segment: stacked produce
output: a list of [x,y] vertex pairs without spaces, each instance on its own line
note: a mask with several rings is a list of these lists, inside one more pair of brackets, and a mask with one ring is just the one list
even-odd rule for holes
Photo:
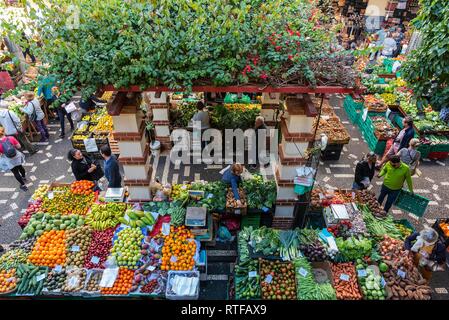
[[32,249],[36,240],[36,237],[32,237],[21,240],[19,239],[10,244],[10,249],[21,249],[27,252],[30,252]]
[[66,250],[67,248],[66,265],[69,266],[75,266],[81,269],[84,265],[90,243],[92,230],[89,227],[85,226],[70,230],[67,230],[65,234],[66,238]]
[[[236,279],[235,281],[236,299],[261,299],[261,290],[259,270],[259,260],[246,260],[236,265],[234,270]],[[262,286],[264,285],[262,282]]]
[[397,229],[401,234],[402,235],[401,240],[404,240],[413,233],[413,230],[407,227],[400,223],[395,222],[395,225]]
[[247,198],[247,204],[249,208],[256,209],[271,208],[274,204],[276,200],[277,191],[276,186],[276,182],[273,180],[264,180],[262,176],[257,174],[258,175],[253,175],[253,179],[245,179],[242,184],[242,187]]
[[42,200],[46,195],[49,189],[49,185],[40,185],[34,192],[32,196],[32,200]]
[[134,271],[129,269],[124,268],[120,268],[118,274],[118,275],[112,287],[108,288],[104,287],[101,288],[101,293],[105,295],[127,295],[132,286]]
[[20,264],[16,270],[17,277],[19,278],[17,290],[17,294],[23,295],[26,294],[36,295],[40,295],[44,286],[45,281],[44,280],[47,276],[48,271],[48,267],[42,267],[26,264]]
[[245,227],[239,232],[238,239],[238,244],[237,242],[238,247],[239,257],[240,261],[244,262],[250,259],[250,255],[248,245],[248,241],[250,240],[252,231],[253,231],[253,229],[250,225],[250,227]]
[[368,110],[368,111],[377,112],[384,112],[387,110],[387,106],[383,100],[379,97],[379,98],[371,94],[369,95],[364,96],[365,106]]
[[358,237],[350,237],[346,239],[340,238],[336,238],[336,243],[340,254],[342,258],[346,261],[353,261],[362,258],[371,254],[372,246],[372,241],[366,238],[360,236]]
[[196,182],[191,184],[191,190],[197,190],[204,191],[204,197],[200,199],[192,199],[186,206],[200,206],[205,207],[209,210],[224,210],[226,206],[226,184],[221,181],[215,181],[217,182],[198,183]]
[[94,184],[92,181],[84,180],[78,180],[80,181],[76,181],[71,184],[71,191],[73,194],[82,195],[86,195],[86,196],[94,192],[93,191]]
[[254,252],[259,253],[265,256],[272,255],[277,255],[279,251],[280,242],[279,237],[279,232],[273,229],[264,227],[256,229],[251,232],[250,240],[250,244],[254,251]]
[[242,208],[247,207],[246,196],[246,195],[243,189],[241,188],[239,188],[239,194],[241,205],[238,204],[236,198],[235,200],[233,192],[231,188],[229,188],[227,192],[226,201],[226,207],[229,208]]
[[440,227],[446,237],[449,237],[449,223],[445,222],[441,222],[440,224],[439,222],[439,227]]
[[281,230],[279,233],[280,247],[279,249],[280,253],[280,257],[285,261],[291,261],[297,258],[300,254],[298,249],[299,245],[299,241],[298,236],[296,231],[290,230]]
[[54,214],[63,214],[67,215],[70,214],[85,215],[93,203],[95,199],[95,194],[93,193],[86,195],[75,194],[71,192],[71,188],[68,186],[61,187],[57,187],[53,188],[51,192],[44,196],[42,206],[42,210],[49,213]]
[[440,118],[438,112],[432,110],[431,106],[426,108],[425,107],[423,115],[419,110],[415,103],[413,103],[410,101],[401,101],[400,106],[404,112],[414,120],[414,125],[421,133],[441,131],[449,131],[449,127],[447,123],[443,122]]
[[385,288],[385,284],[382,280],[382,277],[375,272],[373,268],[368,268],[365,266],[360,266],[362,267],[357,266],[358,277],[360,285],[361,290],[363,294],[364,299],[369,300],[384,300],[387,296],[387,292]]
[[140,265],[142,266],[137,269],[134,275],[132,288],[129,291],[134,292],[140,289],[151,281],[151,276],[153,275],[153,271],[159,268],[159,262],[162,257],[163,238],[152,239],[151,237],[146,236],[143,241],[141,247],[141,254]]
[[378,202],[374,193],[370,191],[366,190],[362,190],[357,192],[356,196],[357,200],[357,203],[362,206],[367,206],[372,215],[378,218],[383,218],[387,216],[387,214],[383,209]]
[[373,117],[371,118],[374,128],[374,134],[378,140],[387,140],[391,138],[395,138],[398,133],[398,130],[389,123],[386,118],[382,117]]
[[347,238],[353,235],[353,226],[351,222],[347,220],[343,221],[339,221],[335,224],[328,227],[327,230],[331,233],[332,233],[334,237],[338,237]]
[[0,268],[0,294],[4,293],[11,292],[16,289],[17,283],[16,273],[15,269],[7,270],[2,269],[4,268]]
[[296,285],[294,265],[291,262],[271,261],[260,259],[260,277],[262,281],[261,285],[262,287],[262,299],[275,300],[292,300],[296,299]]
[[105,204],[93,204],[89,213],[86,217],[86,223],[90,225],[94,230],[103,230],[114,227],[120,223],[120,219],[123,215],[127,205],[123,203],[109,203]]
[[61,291],[64,286],[66,282],[67,276],[67,271],[64,267],[59,270],[53,269],[49,272],[45,282],[44,288],[44,292],[45,291],[56,293]]
[[309,261],[323,261],[328,257],[327,250],[323,244],[320,240],[318,236],[318,231],[311,229],[301,229],[297,231],[300,244],[300,250]]
[[130,209],[127,209],[123,217],[119,217],[118,219],[122,224],[127,225],[133,228],[139,227],[139,228],[153,225],[155,222],[154,218],[149,212],[145,213],[143,211]]
[[86,269],[76,268],[72,268],[66,272],[66,279],[62,289],[63,292],[72,293],[80,292],[84,287],[87,275],[87,271]]
[[363,217],[367,228],[370,234],[374,237],[381,237],[385,235],[388,235],[394,238],[399,239],[403,236],[397,228],[396,224],[391,216],[387,216],[386,218],[378,218],[374,217],[370,210],[365,206],[361,205],[360,207],[362,212]]
[[176,228],[171,226],[169,235],[164,237],[164,245],[162,249],[162,257],[161,270],[192,270],[195,264],[195,262],[193,258],[197,249],[192,233],[184,226]]
[[383,274],[391,291],[393,300],[426,300],[430,299],[431,290],[427,284],[427,280],[424,280],[413,262],[412,254],[405,250],[403,242],[385,235],[379,249],[385,264],[390,268]]
[[20,264],[25,263],[26,263],[28,255],[26,251],[22,249],[15,249],[8,251],[0,256],[0,270],[8,270],[17,268]]
[[100,292],[101,290],[100,284],[103,274],[103,270],[93,269],[94,270],[89,270],[90,272],[88,276],[84,290],[88,292]]
[[[316,132],[316,136],[319,137],[323,132],[328,138],[328,143],[335,144],[345,144],[349,142],[350,138],[349,134],[346,128],[342,124],[339,118],[335,117],[328,118],[320,117],[319,125]],[[316,118],[313,125],[314,129],[317,125],[317,119]]]
[[388,105],[395,105],[397,102],[397,96],[395,94],[391,93],[383,93],[381,94],[380,95],[381,99]]
[[362,296],[359,289],[355,268],[351,262],[347,263],[332,264],[331,268],[333,276],[333,282],[336,293],[337,300],[361,300]]
[[66,235],[64,230],[58,231],[52,230],[45,232],[39,237],[35,243],[32,251],[28,258],[29,262],[37,266],[45,266],[54,267],[57,265],[64,265],[66,262]]
[[313,272],[312,267],[308,261],[304,258],[299,258],[294,261],[294,263],[296,274],[297,300],[336,300],[336,294],[334,289],[329,281],[323,283],[319,283],[315,280]]
[[92,231],[91,236],[91,240],[87,255],[85,259],[85,263],[84,267],[89,269],[94,268],[103,268],[104,264],[109,256],[109,253],[112,247],[112,238],[115,232],[115,228],[110,228],[105,230],[99,231]]
[[365,223],[363,219],[363,215],[361,213],[358,209],[357,207],[357,211],[352,205],[353,204],[346,204],[345,206],[349,216],[350,222],[350,231],[349,231],[351,235],[357,235],[368,236],[369,234]]
[[84,220],[82,217],[73,214],[69,215],[63,215],[57,214],[53,215],[46,213],[35,213],[32,217],[19,238],[21,240],[28,238],[26,237],[40,236],[46,231],[57,230],[75,229],[78,226],[84,225]]
[[117,239],[115,239],[111,252],[112,256],[114,256],[117,262],[117,266],[122,266],[126,268],[132,269],[136,269],[137,266],[141,257],[141,252],[140,246],[142,241],[144,237],[140,229],[141,228],[125,228],[117,232]]
[[24,214],[21,216],[18,222],[19,225],[22,229],[25,228],[31,218],[32,215],[41,211],[41,207],[42,201],[40,198],[36,200],[35,199],[34,203],[30,203]]
[[161,271],[160,271],[150,274],[154,277],[150,277],[151,280],[150,280],[140,288],[140,293],[155,295],[162,295],[164,294],[166,290],[167,278],[167,272]]

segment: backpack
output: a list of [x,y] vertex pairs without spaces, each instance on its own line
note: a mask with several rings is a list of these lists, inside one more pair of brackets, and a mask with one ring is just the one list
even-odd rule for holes
[[5,140],[1,142],[3,150],[4,155],[8,158],[14,158],[17,154],[17,150],[9,140],[7,137]]
[[29,119],[32,123],[33,122],[37,119],[37,114],[35,106],[33,102],[31,101],[30,103],[32,104],[33,108],[32,114],[30,116],[29,114]]

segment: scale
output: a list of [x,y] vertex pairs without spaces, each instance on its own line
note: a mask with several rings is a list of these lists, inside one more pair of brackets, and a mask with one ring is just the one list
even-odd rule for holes
[[341,221],[349,221],[350,219],[346,206],[342,204],[333,204],[329,207],[324,208],[324,216],[327,227],[337,224]]
[[187,207],[185,222],[185,225],[189,227],[193,235],[197,236],[207,234],[208,230],[207,221],[207,209],[203,207]]
[[123,188],[108,188],[105,195],[105,202],[124,202],[125,193],[125,189]]

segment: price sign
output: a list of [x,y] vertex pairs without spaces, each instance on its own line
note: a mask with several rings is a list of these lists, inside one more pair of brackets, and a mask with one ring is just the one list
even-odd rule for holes
[[75,277],[71,277],[68,282],[69,287],[76,287],[78,284],[78,278],[74,276]]
[[90,138],[88,139],[84,139],[83,142],[87,152],[90,153],[98,152],[98,147],[94,138]]
[[43,280],[44,278],[45,280],[46,275],[44,272],[43,274],[36,276],[36,281],[39,282]]
[[215,196],[211,193],[209,193],[207,197],[207,199],[210,199],[214,197]]
[[171,256],[170,261],[173,263],[177,262],[177,260],[176,256]]
[[302,277],[306,277],[308,273],[308,271],[301,267],[298,272],[299,272],[299,273]]
[[48,195],[48,199],[50,199],[50,200],[54,198],[54,192],[53,191],[49,191],[47,197]]
[[71,247],[71,251],[74,252],[79,252],[80,251],[80,247],[76,245],[74,245]]
[[60,273],[62,270],[62,266],[60,265],[56,265],[53,270],[58,273]]
[[366,277],[367,275],[367,274],[365,269],[360,269],[362,270],[358,270],[358,276],[361,277]]
[[267,283],[271,283],[273,278],[271,274],[268,274],[265,279],[264,281]]
[[11,277],[5,280],[9,283],[13,281],[14,281],[15,278],[13,277]]
[[148,265],[147,270],[152,271],[153,271],[157,268],[154,266],[149,266]]
[[365,107],[362,117],[363,122],[365,122],[367,118],[368,114],[368,109],[366,108]]
[[341,274],[340,277],[341,280],[345,281],[349,281],[350,277],[349,275],[345,274]]
[[252,271],[248,273],[248,277],[251,278],[258,276],[257,275],[257,271]]
[[385,280],[382,276],[381,281],[381,286],[384,288],[386,284]]
[[262,211],[264,212],[268,212],[269,210],[270,209],[266,207],[262,207]]
[[399,269],[397,273],[398,276],[404,279],[406,276],[406,272],[403,271]]
[[90,259],[91,263],[92,263],[96,265],[100,262],[100,258],[96,256],[92,256],[91,261]]
[[170,233],[170,223],[163,223],[162,226],[162,233],[164,236],[168,236]]

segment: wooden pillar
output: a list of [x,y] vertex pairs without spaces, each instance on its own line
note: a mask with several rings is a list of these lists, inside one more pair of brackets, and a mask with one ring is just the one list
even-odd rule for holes
[[284,104],[285,104],[286,114],[281,120],[280,127],[282,135],[282,140],[279,146],[279,161],[275,168],[275,176],[277,184],[277,196],[275,216],[273,222],[273,227],[284,229],[290,229],[294,220],[294,209],[299,197],[294,193],[294,180],[297,175],[296,169],[301,166],[306,165],[307,161],[305,156],[307,149],[313,146],[314,137],[313,122],[317,112],[309,96],[307,95],[300,95],[286,98]]
[[124,173],[124,185],[127,186],[130,194],[130,200],[135,201],[147,201],[151,200],[151,196],[149,187],[152,170],[149,154],[149,147],[145,131],[144,115],[140,108],[140,94],[136,94],[133,98],[126,97],[126,93],[119,93],[109,107],[109,113],[113,119],[114,129],[113,136],[117,143],[120,153],[119,161],[123,165]]

